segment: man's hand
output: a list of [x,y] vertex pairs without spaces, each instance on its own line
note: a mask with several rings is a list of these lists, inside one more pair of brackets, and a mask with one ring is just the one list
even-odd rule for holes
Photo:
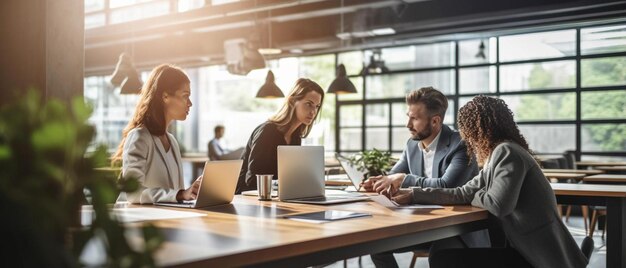
[[399,189],[405,176],[405,174],[399,173],[400,174],[396,174],[385,176],[377,176],[381,178],[373,182],[373,190],[378,193],[385,194],[382,192],[389,191],[390,187],[394,187],[397,189]]
[[178,191],[177,195],[176,197],[177,201],[190,200],[195,200],[197,197],[198,191],[202,180],[202,176],[199,176],[192,184],[188,189]]
[[400,205],[407,205],[412,203],[412,190],[410,189],[405,188],[403,189],[399,189],[391,199]]
[[374,190],[374,188],[373,187],[376,182],[382,179],[383,179],[384,176],[380,175],[382,176],[374,176],[370,177],[365,180],[361,182],[360,187],[364,189],[368,192],[373,192]]

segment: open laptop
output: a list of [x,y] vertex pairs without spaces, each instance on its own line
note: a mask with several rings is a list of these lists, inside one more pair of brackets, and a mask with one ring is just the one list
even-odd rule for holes
[[153,203],[156,205],[189,208],[199,208],[217,205],[229,204],[233,198],[240,171],[242,166],[243,160],[206,161],[203,172],[203,178],[200,186],[198,190],[197,200],[182,201],[182,203],[162,202]]
[[369,196],[358,196],[348,193],[344,195],[336,194],[325,196],[324,165],[324,146],[278,146],[278,181],[279,189],[278,194],[279,200],[286,202],[327,205],[328,204],[334,204],[368,200]]
[[359,171],[357,167],[356,167],[345,157],[337,153],[336,152],[335,156],[344,170],[348,178],[352,184],[354,188],[354,191],[359,191],[360,189],[360,185],[363,180],[364,177],[363,177],[366,172]]

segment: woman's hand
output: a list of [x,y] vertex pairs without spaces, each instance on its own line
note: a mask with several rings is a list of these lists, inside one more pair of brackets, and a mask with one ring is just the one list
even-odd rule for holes
[[412,189],[408,189],[404,188],[406,189],[400,189],[395,193],[391,199],[400,205],[407,205],[412,203]]
[[192,184],[189,188],[185,190],[181,190],[178,192],[176,197],[177,201],[190,200],[195,200],[197,197],[198,191],[202,180],[202,176],[199,176]]

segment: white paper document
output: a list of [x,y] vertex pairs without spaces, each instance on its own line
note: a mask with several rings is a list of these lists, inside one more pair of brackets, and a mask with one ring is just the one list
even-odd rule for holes
[[[194,212],[166,209],[140,207],[136,208],[112,208],[111,213],[115,215],[120,222],[126,223],[144,221],[162,220],[205,216],[206,214]],[[91,224],[92,220],[95,215],[91,206],[83,206],[81,213],[81,222],[84,227]]]
[[376,195],[374,196],[370,196],[370,199],[383,206],[388,208],[395,209],[443,209],[443,206],[437,205],[422,205],[418,204],[406,205],[400,205],[383,195]]

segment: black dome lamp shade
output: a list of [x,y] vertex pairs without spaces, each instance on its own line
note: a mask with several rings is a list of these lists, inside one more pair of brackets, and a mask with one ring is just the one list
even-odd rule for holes
[[282,92],[275,83],[274,73],[270,70],[267,75],[265,83],[263,84],[257,93],[256,98],[281,98],[285,96]]
[[344,64],[338,64],[336,71],[336,78],[332,82],[329,87],[327,93],[341,94],[358,93],[353,83],[348,79],[346,71]]

